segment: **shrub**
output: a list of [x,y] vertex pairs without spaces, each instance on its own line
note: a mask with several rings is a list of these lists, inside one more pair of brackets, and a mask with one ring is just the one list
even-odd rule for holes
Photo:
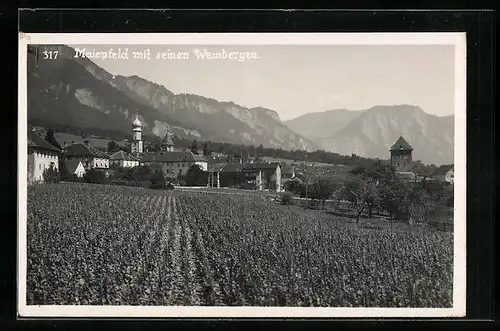
[[105,181],[105,177],[104,172],[98,170],[92,169],[91,169],[87,171],[83,177],[83,181],[89,183],[99,184],[103,184]]
[[292,200],[292,193],[290,192],[284,192],[281,196],[281,202],[283,205],[287,205],[291,204]]
[[165,189],[167,188],[166,181],[164,175],[162,171],[158,169],[155,169],[152,173],[150,177],[150,188],[155,189]]
[[189,168],[187,173],[186,176],[186,185],[189,186],[206,186],[208,181],[208,173],[202,170],[198,165],[194,164]]
[[58,170],[53,167],[51,167],[49,168],[44,170],[43,175],[44,182],[49,183],[58,183],[60,180],[60,176]]

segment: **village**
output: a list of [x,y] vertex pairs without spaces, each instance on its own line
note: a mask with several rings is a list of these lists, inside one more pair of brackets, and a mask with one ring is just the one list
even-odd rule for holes
[[[218,153],[176,147],[169,131],[157,147],[142,140],[142,123],[137,115],[131,123],[132,139],[128,152],[118,147],[116,151],[104,151],[92,145],[89,138],[81,142],[63,141],[59,149],[57,141],[52,144],[30,129],[28,133],[28,184],[39,184],[45,182],[69,181],[168,189],[200,189],[211,191],[230,190],[227,192],[267,192],[274,196],[273,201],[283,204],[297,204],[307,208],[342,211],[341,216],[351,215],[359,221],[360,217],[374,218],[372,210],[376,204],[379,210],[383,202],[373,203],[375,189],[380,201],[382,189],[379,183],[385,175],[381,174],[374,175],[362,166],[357,167],[329,164],[318,164],[307,160],[307,152],[304,160],[285,160],[256,155],[248,158],[234,158]],[[412,147],[402,136],[389,149],[389,160],[374,163],[382,173],[387,165],[393,170],[400,187],[404,187],[404,198],[394,193],[398,190],[394,183],[385,184],[391,191],[392,207],[384,206],[391,218],[412,219],[426,219],[437,210],[442,214],[438,218],[450,223],[450,209],[453,205],[453,194],[454,172],[453,165],[441,166],[431,173],[413,171]],[[156,170],[156,184],[151,175],[151,168]],[[418,203],[407,203],[413,196],[417,196]]]
[[[430,62],[429,72],[438,72],[448,61],[428,61],[446,52],[412,49],[405,54],[391,47],[366,47],[366,59],[357,59],[361,48],[338,44],[319,47],[265,44],[253,49],[221,45],[206,46],[208,53],[221,46],[232,52],[259,52],[253,67],[231,61],[211,61],[203,66],[172,66],[173,61],[140,65],[141,60],[106,62],[101,58],[74,57],[74,47],[101,52],[111,49],[108,44],[35,45],[28,55],[27,105],[19,113],[28,125],[19,140],[19,225],[26,280],[21,298],[30,307],[49,305],[92,307],[159,307],[200,308],[283,307],[287,312],[293,308],[448,308],[454,306],[457,234],[463,232],[459,210],[463,207],[461,181],[455,183],[454,172],[462,176],[462,161],[456,153],[454,105],[443,93],[434,93],[439,86],[450,86],[455,74],[438,81],[429,77],[418,64]],[[165,50],[181,51],[183,46],[168,42],[149,48],[152,55]],[[118,55],[127,46],[131,56],[147,48],[136,44],[112,44]],[[43,53],[57,52],[59,61],[43,61]],[[448,60],[456,59],[455,53],[446,51]],[[455,197],[455,184],[461,189]]]
[[[251,157],[243,162],[242,158],[232,161],[221,162],[221,153],[213,153],[204,156],[204,151],[194,151],[175,147],[170,132],[166,134],[160,146],[159,151],[150,151],[142,139],[142,124],[137,116],[132,123],[133,139],[130,146],[131,154],[121,150],[111,153],[107,153],[95,147],[87,139],[80,143],[63,141],[61,150],[31,130],[28,133],[28,183],[40,183],[44,181],[43,173],[47,169],[59,170],[61,158],[64,162],[65,168],[73,177],[82,178],[90,170],[100,171],[108,178],[116,168],[130,168],[140,166],[156,166],[161,168],[167,181],[178,183],[177,178],[186,175],[193,164],[208,175],[204,186],[217,188],[226,187],[239,187],[263,191],[283,192],[293,181],[304,182],[308,169],[311,174],[323,173],[338,176],[346,173],[348,169],[342,169],[342,165],[316,166],[314,162],[284,162],[284,160],[270,160],[266,157]],[[439,167],[436,172],[425,177],[408,169],[412,161],[412,147],[402,136],[396,141],[390,148],[390,163],[396,170],[399,177],[409,182],[418,182],[425,179],[453,184],[454,178],[454,172],[453,165]]]

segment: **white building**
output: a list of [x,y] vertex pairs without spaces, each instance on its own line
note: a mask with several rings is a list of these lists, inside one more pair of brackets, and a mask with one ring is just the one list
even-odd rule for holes
[[28,177],[28,184],[39,182],[43,182],[43,174],[46,169],[52,168],[58,170],[59,156],[61,151],[57,148],[33,132],[29,130],[27,139],[28,145],[28,157],[27,161],[28,165],[27,173]]
[[124,150],[120,150],[110,156],[110,160],[111,166],[115,166],[125,168],[134,167],[139,166],[140,159],[123,151]]
[[134,154],[139,154],[143,153],[142,129],[142,124],[137,115],[136,116],[132,124],[133,132],[133,140],[131,146],[131,153]]
[[433,175],[433,179],[442,182],[446,182],[452,184],[454,183],[454,165],[450,164],[452,165],[443,165],[438,168]]
[[208,170],[208,162],[206,157],[202,155],[195,155],[197,154],[193,155],[195,162],[195,164],[199,166],[201,170],[205,171],[206,173]]

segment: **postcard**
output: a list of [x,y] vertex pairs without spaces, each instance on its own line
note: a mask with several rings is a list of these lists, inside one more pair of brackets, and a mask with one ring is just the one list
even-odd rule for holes
[[23,317],[281,317],[459,317],[466,315],[466,39],[463,33],[185,33],[165,34],[57,33],[51,34],[19,33],[18,234],[18,314]]

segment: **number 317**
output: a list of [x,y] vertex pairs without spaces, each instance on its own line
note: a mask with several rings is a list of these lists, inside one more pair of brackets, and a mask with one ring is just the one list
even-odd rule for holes
[[57,59],[58,53],[58,51],[44,51],[43,54],[43,59]]

